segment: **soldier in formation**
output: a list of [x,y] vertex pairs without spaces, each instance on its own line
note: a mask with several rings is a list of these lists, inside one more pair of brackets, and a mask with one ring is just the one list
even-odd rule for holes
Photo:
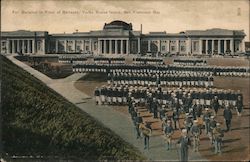
[[164,131],[165,135],[165,139],[167,144],[167,150],[171,149],[171,145],[172,141],[171,143],[172,139],[172,136],[174,132],[174,130],[171,124],[171,121],[169,120],[168,119],[167,124]]

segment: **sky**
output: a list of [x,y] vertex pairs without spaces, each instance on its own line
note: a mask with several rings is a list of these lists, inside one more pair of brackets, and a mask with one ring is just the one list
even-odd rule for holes
[[1,31],[26,30],[30,30],[49,31],[49,33],[71,33],[77,30],[80,32],[87,32],[93,30],[102,30],[104,23],[108,23],[114,20],[121,20],[133,24],[133,30],[140,30],[140,26],[142,23],[142,32],[146,33],[154,31],[165,31],[168,33],[176,33],[187,30],[203,30],[213,28],[220,28],[236,30],[244,30],[247,36],[244,40],[249,41],[249,10],[250,4],[248,0],[164,0],[122,0],[118,1],[108,0],[81,0],[68,1],[60,0],[46,0],[42,1],[38,0],[1,0]]

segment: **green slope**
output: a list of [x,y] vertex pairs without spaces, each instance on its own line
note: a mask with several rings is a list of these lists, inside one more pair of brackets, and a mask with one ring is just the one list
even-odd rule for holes
[[105,159],[114,157],[116,159],[144,159],[141,153],[131,145],[126,142],[113,132],[66,100],[61,96],[43,84],[43,83],[15,65],[3,56],[1,56],[2,64],[2,95],[3,137],[4,152],[10,155],[31,155],[35,156],[39,155],[46,156],[55,156],[88,159]]

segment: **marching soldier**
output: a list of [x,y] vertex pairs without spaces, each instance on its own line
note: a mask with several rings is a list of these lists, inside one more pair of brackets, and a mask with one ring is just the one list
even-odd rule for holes
[[215,96],[213,100],[212,107],[213,105],[214,112],[214,116],[216,116],[219,108],[220,106],[219,101],[217,96]]
[[140,128],[139,130],[140,125],[142,122],[142,117],[141,117],[139,112],[138,111],[137,116],[135,119],[136,127],[136,131],[137,139],[141,137],[140,132]]
[[199,149],[200,134],[201,133],[200,128],[198,125],[198,120],[194,120],[194,124],[191,128],[191,133],[193,137],[193,145],[194,149],[193,147],[194,152],[198,151]]
[[94,92],[95,96],[96,104],[97,105],[101,103],[100,96],[100,90],[98,88],[97,86]]
[[205,112],[203,116],[203,120],[205,125],[205,131],[207,135],[209,131],[210,115],[211,117],[211,115],[209,111],[208,110],[210,109],[206,108],[205,107]]
[[185,128],[187,131],[188,134],[193,124],[192,121],[192,116],[188,113],[186,113],[186,119],[184,120],[184,124]]
[[158,118],[158,109],[157,111],[158,105],[155,97],[153,100],[151,111],[152,109],[154,118]]
[[172,136],[174,132],[174,130],[171,124],[171,122],[169,119],[167,122],[167,126],[166,126],[164,131],[167,145],[167,149],[168,151],[171,147],[171,142]]
[[238,116],[241,116],[241,113],[243,109],[243,103],[242,96],[240,95],[238,95],[238,97],[236,101],[236,105],[237,111]]
[[221,153],[222,138],[224,137],[224,133],[221,128],[220,125],[220,123],[218,123],[217,122],[216,127],[213,131],[214,136],[215,140],[215,145],[214,143],[215,149],[215,154],[220,153]]
[[174,108],[173,112],[173,116],[172,117],[174,122],[175,130],[177,130],[177,124],[179,129],[180,129],[179,116],[179,112]]
[[212,144],[214,143],[214,139],[213,130],[216,126],[216,122],[217,123],[214,118],[214,116],[212,116],[210,117],[209,128],[209,136],[211,144]]
[[232,129],[230,128],[231,126],[232,113],[231,110],[230,110],[228,105],[227,105],[225,110],[224,111],[223,115],[225,120],[227,129],[225,130],[228,131]]
[[187,130],[185,129],[182,130],[182,135],[178,141],[177,140],[177,144],[180,144],[180,149],[179,147],[180,151],[180,156],[179,154],[180,158],[180,161],[183,162],[187,162],[188,160],[188,148],[191,144],[190,139],[187,135]]
[[152,133],[152,129],[149,123],[147,122],[145,123],[141,123],[139,127],[140,130],[144,138],[144,149],[149,149],[149,139]]

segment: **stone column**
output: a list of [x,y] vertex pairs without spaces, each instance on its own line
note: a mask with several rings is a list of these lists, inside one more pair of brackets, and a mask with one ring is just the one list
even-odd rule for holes
[[106,48],[107,44],[106,45],[107,41],[106,43],[107,40],[103,40],[104,44],[104,54],[108,53],[107,52]]
[[189,54],[190,53],[191,55],[191,48],[192,44],[191,43],[191,39],[189,37],[186,42],[186,53]]
[[151,51],[151,42],[152,41],[148,40],[148,51]]
[[10,52],[10,40],[7,39],[6,48],[8,55]]
[[42,42],[42,49],[44,55],[46,52],[45,39],[43,39]]
[[129,48],[129,40],[126,40],[126,54],[129,54],[130,53]]
[[35,42],[36,41],[32,40],[32,53],[35,54]]
[[25,53],[25,46],[24,43],[25,45],[25,40],[22,40],[22,53]]
[[157,41],[158,45],[157,48],[158,46],[158,51],[156,52],[160,52],[161,50],[161,41],[159,40]]
[[112,54],[112,40],[109,40],[109,54]]
[[232,39],[230,39],[230,46],[231,54],[234,54],[234,46],[233,48],[234,40]]
[[73,51],[76,52],[76,40],[73,40]]
[[102,40],[98,40],[98,54],[102,53],[101,52],[101,42],[100,41]]
[[122,55],[124,51],[123,50],[123,40],[121,40],[121,53]]
[[67,52],[67,40],[65,40],[64,43],[64,52]]
[[179,52],[179,40],[176,40],[176,52]]
[[227,40],[224,40],[224,53],[226,53],[227,47]]
[[202,54],[202,44],[203,42],[201,38],[199,41],[199,54]]
[[170,52],[170,41],[168,40],[166,40],[166,51],[169,52]]
[[245,52],[245,43],[243,39],[241,41],[241,52]]
[[221,53],[221,40],[218,40],[218,54]]
[[18,39],[17,42],[17,52],[20,52],[20,43]]
[[82,40],[82,51],[85,52],[86,51],[85,48],[85,40]]
[[89,43],[89,51],[92,52],[92,40],[90,38]]
[[115,54],[118,54],[118,46],[117,48],[118,44],[116,39],[115,42]]
[[138,40],[138,48],[137,52],[140,53],[141,52],[140,49],[141,44],[140,39],[139,37]]
[[27,53],[30,53],[30,40],[27,40]]
[[58,40],[56,40],[55,51],[57,54],[58,52]]
[[12,40],[12,53],[15,53],[14,40]]
[[206,49],[205,53],[208,54],[208,40],[206,40],[206,46],[205,51]]
[[214,40],[212,40],[212,53],[213,55],[214,47]]

